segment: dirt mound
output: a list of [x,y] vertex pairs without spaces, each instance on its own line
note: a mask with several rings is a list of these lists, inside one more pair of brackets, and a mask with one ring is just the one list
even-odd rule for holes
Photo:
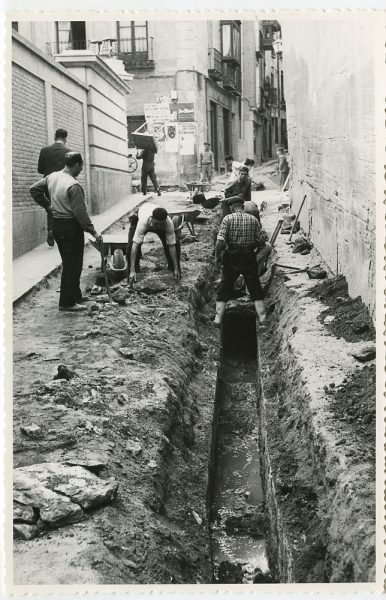
[[316,298],[330,308],[321,313],[318,320],[323,323],[330,332],[337,337],[341,337],[347,341],[351,342],[375,340],[375,328],[367,307],[363,303],[360,297],[354,299],[349,296],[348,291],[348,286],[344,276],[340,275],[333,278],[329,279],[318,285],[309,293],[309,296]]

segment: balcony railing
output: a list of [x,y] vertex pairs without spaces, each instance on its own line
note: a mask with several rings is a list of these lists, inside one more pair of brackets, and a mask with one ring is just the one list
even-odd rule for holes
[[47,55],[51,56],[62,53],[69,50],[75,50],[79,51],[84,50],[92,51],[93,53],[102,57],[117,57],[123,61],[126,68],[150,68],[154,66],[153,49],[153,37],[146,38],[136,38],[133,52],[132,39],[125,39],[115,40],[111,39],[98,41],[74,40],[65,42],[54,42],[46,43],[46,51]]
[[228,63],[223,64],[223,75],[224,73],[223,82],[223,87],[228,90],[238,95],[241,94],[241,69],[238,67],[234,67]]
[[71,50],[84,50],[88,49],[90,42],[83,40],[73,40],[69,41],[47,42],[46,45],[46,53],[48,56],[52,56],[55,54],[60,54],[66,51]]
[[223,72],[222,55],[219,51],[214,48],[210,48],[208,51],[208,56],[209,60],[208,71],[209,76],[216,81],[220,81],[223,76]]
[[118,58],[124,62],[126,68],[132,69],[135,68],[150,68],[154,67],[153,42],[153,37],[135,38],[135,47],[133,48],[131,39],[120,39],[118,42],[118,50],[117,54]]

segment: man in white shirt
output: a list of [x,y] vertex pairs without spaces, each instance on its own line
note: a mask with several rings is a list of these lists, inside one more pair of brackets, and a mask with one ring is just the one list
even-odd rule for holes
[[145,203],[136,210],[130,218],[130,227],[128,236],[127,259],[129,271],[128,278],[130,283],[136,282],[136,275],[140,270],[141,247],[146,233],[151,232],[156,233],[162,242],[168,264],[168,269],[173,272],[176,280],[179,280],[181,275],[180,268],[180,243],[175,234],[173,223],[166,210],[152,203]]

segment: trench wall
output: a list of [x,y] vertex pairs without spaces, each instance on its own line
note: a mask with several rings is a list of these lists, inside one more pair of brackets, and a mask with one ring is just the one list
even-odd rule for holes
[[298,208],[303,197],[307,193],[307,200],[301,218],[301,226],[311,234],[313,241],[333,272],[344,274],[348,282],[350,295],[355,297],[360,295],[374,317],[375,308],[375,96],[373,24],[364,20],[282,21],[282,27],[289,152],[292,159],[294,209]]

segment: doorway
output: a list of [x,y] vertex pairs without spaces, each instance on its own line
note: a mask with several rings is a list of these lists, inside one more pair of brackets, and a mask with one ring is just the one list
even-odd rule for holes
[[231,154],[232,150],[231,129],[230,120],[230,113],[228,109],[224,108],[223,109],[223,116],[224,138],[224,155],[226,156],[230,154]]
[[217,140],[217,108],[216,103],[210,101],[210,135],[211,149],[214,155],[214,166],[215,170],[218,170],[218,162],[217,145],[218,147]]

